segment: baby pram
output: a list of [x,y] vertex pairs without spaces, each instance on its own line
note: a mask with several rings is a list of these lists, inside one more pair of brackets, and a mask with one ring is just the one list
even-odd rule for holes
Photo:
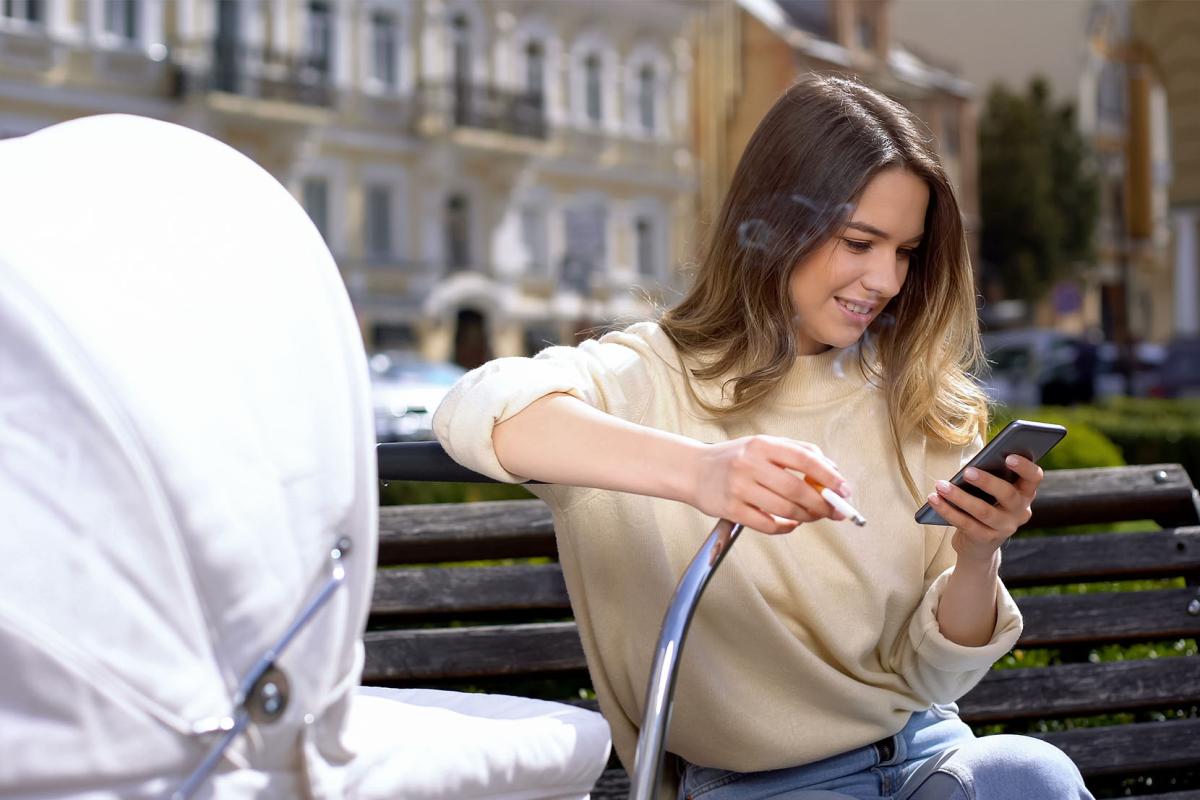
[[400,798],[430,800],[581,798],[593,785],[610,753],[608,728],[595,712],[531,700],[415,690],[363,690],[358,685],[375,562],[377,511],[376,459],[365,355],[342,280],[323,239],[285,188],[250,160],[218,141],[178,126],[127,115],[73,120],[0,145],[0,796],[36,800],[55,798]]

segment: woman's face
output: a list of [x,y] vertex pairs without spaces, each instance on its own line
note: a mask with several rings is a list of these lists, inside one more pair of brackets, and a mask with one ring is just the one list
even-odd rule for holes
[[929,197],[928,187],[922,179],[902,168],[888,168],[878,173],[865,187],[846,226],[794,268],[789,280],[789,291],[794,312],[794,323],[800,354],[811,355],[832,347],[845,348],[857,341],[890,300],[898,294],[906,278],[912,251],[920,244]]

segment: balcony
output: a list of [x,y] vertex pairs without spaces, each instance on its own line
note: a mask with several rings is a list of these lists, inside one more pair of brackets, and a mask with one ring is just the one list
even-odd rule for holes
[[506,90],[490,85],[461,81],[442,84],[422,84],[419,94],[423,112],[441,117],[453,127],[477,129],[502,133],[513,136],[534,139],[545,139],[547,132],[544,100],[541,94]]
[[326,108],[332,107],[336,97],[330,78],[330,66],[326,57],[320,55],[288,53],[231,42],[215,41],[211,46],[211,65],[207,72],[181,68],[179,94],[183,95],[214,91],[261,99]]
[[361,259],[339,258],[338,262],[354,305],[360,310],[407,310],[416,312],[439,281],[452,271],[440,263],[394,259]]

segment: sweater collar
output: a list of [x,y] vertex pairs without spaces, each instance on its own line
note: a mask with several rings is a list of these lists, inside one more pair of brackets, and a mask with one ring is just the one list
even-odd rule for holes
[[859,349],[856,345],[845,348],[831,348],[819,354],[797,357],[791,368],[775,389],[772,400],[778,405],[797,406],[818,405],[846,398],[860,389],[868,382],[861,366]]
[[[859,344],[844,348],[831,348],[819,354],[798,357],[767,400],[768,405],[807,406],[833,402],[850,396],[869,382],[861,367]],[[672,369],[680,370],[680,359],[668,336],[654,323],[647,326],[646,333],[654,348]],[[722,385],[736,375],[731,373],[717,379],[693,383],[697,391],[707,402],[724,404],[730,401],[734,384],[729,384],[725,392],[730,395],[722,399]]]

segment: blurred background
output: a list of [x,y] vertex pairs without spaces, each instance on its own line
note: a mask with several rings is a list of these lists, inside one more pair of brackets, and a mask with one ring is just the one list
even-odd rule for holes
[[1200,3],[1189,0],[0,0],[0,136],[18,136],[76,116],[120,111],[171,120],[225,140],[276,176],[306,208],[337,260],[355,308],[375,381],[377,434],[381,440],[427,438],[432,411],[457,376],[495,356],[523,355],[648,317],[675,301],[746,140],[768,107],[797,76],[809,70],[853,74],[909,107],[923,120],[958,190],[970,237],[991,369],[984,378],[1001,414],[1055,412],[1099,430],[1126,459],[1182,461],[1200,475],[1200,406],[1181,398],[1200,394]]

